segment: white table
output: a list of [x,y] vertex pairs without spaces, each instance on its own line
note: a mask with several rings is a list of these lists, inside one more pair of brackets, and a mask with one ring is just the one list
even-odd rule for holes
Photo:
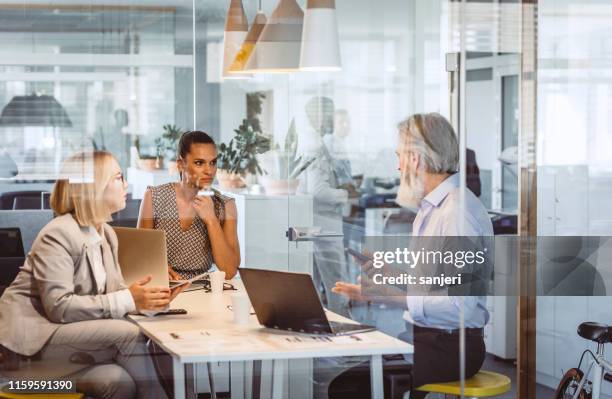
[[[372,399],[383,399],[383,378],[382,355],[401,353],[408,354],[413,352],[413,346],[378,331],[356,334],[362,341],[343,339],[341,344],[328,342],[284,345],[285,337],[305,337],[303,335],[266,329],[259,325],[255,316],[251,316],[250,324],[241,327],[232,322],[232,313],[227,307],[231,302],[230,294],[237,291],[228,291],[215,295],[199,290],[180,294],[172,304],[172,308],[184,308],[188,311],[186,315],[151,317],[132,316],[144,333],[167,351],[173,357],[174,382],[175,398],[185,398],[185,365],[214,362],[238,362],[258,360],[274,360],[273,369],[272,398],[281,398],[283,394],[283,376],[287,368],[287,361],[291,359],[307,359],[325,357],[360,356],[371,356],[371,375]],[[205,330],[213,334],[225,334],[222,342],[210,343],[187,341],[170,337],[170,333],[187,335],[197,330]],[[338,315],[328,311],[328,316],[331,320],[349,321]],[[232,397],[243,396],[243,391],[236,395],[234,388],[241,390],[236,384],[232,383]],[[232,282],[239,290],[244,290],[240,279]]]

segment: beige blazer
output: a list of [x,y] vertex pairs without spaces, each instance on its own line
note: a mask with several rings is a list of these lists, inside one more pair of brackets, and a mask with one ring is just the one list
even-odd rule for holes
[[[111,318],[108,295],[98,293],[93,271],[93,249],[89,244],[89,237],[86,228],[81,228],[71,214],[66,214],[55,218],[43,228],[36,238],[16,279],[5,291],[0,299],[0,344],[17,353],[24,355],[32,355],[41,350],[52,335],[61,324],[87,320]],[[119,266],[117,254],[117,239],[114,231],[109,225],[103,224],[104,234],[112,252],[114,262],[105,262],[104,266],[107,274],[105,294],[126,288]]]

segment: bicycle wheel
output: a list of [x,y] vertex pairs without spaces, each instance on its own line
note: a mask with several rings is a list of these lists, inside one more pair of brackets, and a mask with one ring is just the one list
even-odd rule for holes
[[[580,369],[576,368],[572,368],[567,371],[564,375],[559,384],[555,392],[553,399],[572,399],[575,393],[584,374]],[[585,393],[584,386],[578,396],[579,399],[591,399],[591,394],[586,392]]]

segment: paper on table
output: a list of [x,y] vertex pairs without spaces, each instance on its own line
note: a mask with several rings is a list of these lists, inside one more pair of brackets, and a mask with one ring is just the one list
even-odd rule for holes
[[186,352],[207,350],[208,352],[229,351],[237,351],[255,348],[265,349],[267,346],[264,341],[246,331],[223,329],[225,330],[190,330],[174,332],[169,332],[160,334],[160,340],[172,349],[183,353]]
[[213,332],[205,330],[186,330],[188,331],[170,332],[160,334],[162,342],[169,341],[174,341],[178,340],[183,341],[204,340],[208,340],[213,339]]
[[217,342],[221,341],[253,339],[258,340],[260,337],[253,335],[252,331],[237,329],[209,329],[203,330],[197,329],[199,330],[190,330],[171,332],[167,332],[159,334],[160,341],[164,342],[173,341],[177,342],[192,341],[202,341]]
[[318,347],[330,345],[343,345],[366,344],[374,342],[367,334],[361,334],[337,336],[294,334],[289,335],[272,335],[268,338],[273,340],[275,344],[289,348],[298,346],[301,347]]

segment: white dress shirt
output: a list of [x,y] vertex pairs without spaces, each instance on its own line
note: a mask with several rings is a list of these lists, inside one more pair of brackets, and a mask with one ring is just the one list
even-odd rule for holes
[[[469,189],[465,188],[465,213],[460,212],[460,194],[459,173],[450,176],[429,193],[420,203],[420,207],[413,224],[412,236],[461,236],[470,237],[493,236],[492,224],[485,208],[480,201]],[[408,296],[406,300],[408,309],[404,314],[405,320],[418,326],[445,329],[456,329],[460,327],[459,318],[461,306],[464,306],[465,328],[482,328],[489,321],[489,314],[486,308],[486,297],[482,296]]]
[[[106,288],[106,281],[107,277],[103,259],[103,239],[94,227],[89,226],[82,228],[90,238],[90,244],[93,249],[93,253],[92,266],[94,277],[99,294],[105,294]],[[136,307],[131,293],[127,288],[106,294],[109,301],[110,310],[112,318],[123,318],[127,313],[135,311]]]

